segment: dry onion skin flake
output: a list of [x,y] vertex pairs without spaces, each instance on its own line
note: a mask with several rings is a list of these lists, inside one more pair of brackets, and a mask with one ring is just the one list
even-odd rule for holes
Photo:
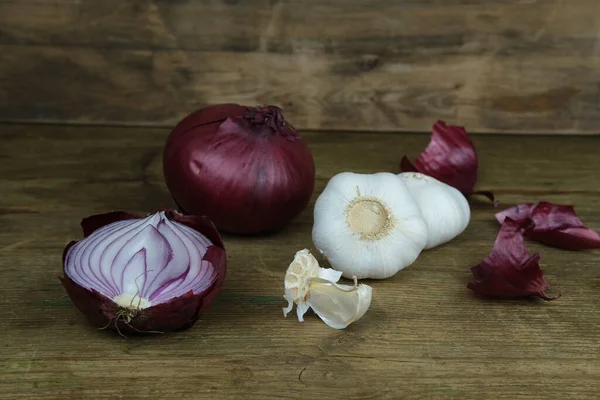
[[433,177],[459,190],[466,196],[477,194],[486,196],[497,205],[493,193],[486,191],[475,191],[478,171],[478,159],[475,146],[464,127],[460,126],[448,125],[443,121],[438,120],[433,126],[430,142],[426,148],[417,158],[413,165],[405,155],[400,162],[401,172],[419,172]]
[[581,250],[600,249],[600,233],[587,227],[577,216],[573,205],[560,205],[544,201],[534,203],[523,203],[505,210],[496,214],[496,218],[500,224],[508,217],[517,222],[525,229],[525,235],[541,243],[558,248],[576,251]]
[[530,297],[534,296],[548,301],[558,299],[561,295],[551,296],[546,294],[549,284],[545,277],[543,272],[539,265],[540,257],[538,253],[530,254],[524,243],[524,230],[518,222],[506,216],[502,223],[491,252],[481,263],[472,267],[473,281],[469,282],[467,287],[478,295],[507,299]]
[[283,309],[284,317],[292,310],[295,303],[297,316],[300,322],[304,322],[304,315],[310,308],[329,326],[335,329],[343,329],[363,316],[371,305],[372,288],[364,284],[358,284],[355,278],[353,286],[335,283],[341,278],[342,273],[329,268],[321,268],[313,255],[306,248],[296,253],[294,259],[288,268],[284,280],[285,293],[284,297],[288,302],[288,307]]
[[332,177],[317,200],[314,209],[314,222],[312,234],[313,244],[334,269],[342,272],[342,276],[349,279],[384,279],[392,276],[414,262],[428,242],[428,229],[419,207],[406,184],[396,174],[384,172],[365,174],[344,172]]

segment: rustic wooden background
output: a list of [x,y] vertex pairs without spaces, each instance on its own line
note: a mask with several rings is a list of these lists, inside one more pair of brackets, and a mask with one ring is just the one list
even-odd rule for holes
[[[414,157],[428,144],[430,127],[437,118],[468,127],[480,157],[478,189],[494,191],[505,208],[526,201],[544,200],[575,205],[578,215],[591,228],[600,230],[600,135],[600,91],[600,0],[329,0],[232,0],[0,0],[0,399],[327,399],[592,400],[600,399],[600,251],[568,252],[527,241],[529,251],[541,253],[541,265],[551,285],[549,293],[563,296],[552,303],[538,300],[495,301],[477,298],[466,288],[471,267],[490,253],[498,228],[490,201],[471,198],[472,219],[466,231],[449,244],[422,253],[416,263],[389,280],[373,282],[373,304],[363,319],[341,331],[330,329],[311,313],[299,324],[294,313],[283,318],[283,275],[297,249],[310,247],[313,203],[332,175],[341,172],[396,171],[402,154]],[[228,255],[228,276],[221,296],[193,328],[177,334],[125,339],[90,325],[71,303],[58,280],[64,245],[81,237],[79,222],[84,216],[119,209],[141,214],[173,205],[162,176],[162,149],[170,128],[184,115],[208,103],[278,104],[310,145],[317,166],[315,194],[307,209],[282,232],[257,238],[225,236]],[[511,138],[489,133],[522,133]]]
[[600,0],[331,0],[327,2],[319,0],[11,0],[0,1],[0,121],[32,121],[84,124],[171,126],[187,113],[209,103],[276,104],[284,108],[287,118],[300,129],[427,131],[437,118],[464,125],[471,131],[533,133],[599,133],[600,127]]

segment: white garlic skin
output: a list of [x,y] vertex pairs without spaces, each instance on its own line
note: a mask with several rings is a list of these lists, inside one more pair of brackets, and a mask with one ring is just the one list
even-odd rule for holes
[[[344,278],[373,279],[384,279],[392,276],[415,261],[426,245],[428,236],[427,225],[421,214],[420,210],[403,181],[394,174],[385,172],[366,174],[344,172],[332,177],[317,200],[314,209],[314,222],[312,236],[314,245],[334,269],[342,272]],[[374,239],[358,233],[351,228],[347,212],[357,201],[365,203],[371,200],[382,206],[377,210],[373,209],[372,215],[387,215],[386,228],[382,230],[383,234]],[[367,215],[369,210],[365,208],[365,213],[356,215]]]
[[416,172],[405,172],[398,175],[408,188],[419,207],[422,215],[428,226],[428,238],[425,249],[430,249],[450,241],[462,233],[469,224],[471,214],[468,202],[464,195],[457,189],[430,176]]

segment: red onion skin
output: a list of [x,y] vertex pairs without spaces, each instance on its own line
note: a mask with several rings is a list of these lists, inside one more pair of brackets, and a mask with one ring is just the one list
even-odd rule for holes
[[177,136],[186,132],[191,129],[198,128],[204,125],[215,124],[215,128],[226,119],[233,116],[243,115],[245,112],[249,111],[250,107],[246,107],[236,104],[226,104],[210,105],[194,112],[181,120],[175,127],[172,132],[171,136]]
[[561,295],[553,296],[548,296],[545,292],[549,285],[539,264],[540,257],[538,253],[531,255],[525,247],[522,228],[519,223],[507,217],[502,223],[491,252],[482,262],[471,268],[474,279],[467,284],[467,288],[480,295],[508,299],[531,297],[538,297],[548,301],[557,299]]
[[[192,327],[220,293],[226,276],[226,253],[221,237],[213,223],[207,217],[185,216],[172,210],[165,211],[170,219],[188,226],[198,231],[208,238],[213,244],[202,259],[210,261],[215,269],[219,271],[217,280],[205,291],[195,294],[191,291],[182,296],[175,298],[163,303],[140,310],[127,322],[121,313],[123,309],[109,298],[94,290],[89,290],[79,285],[66,275],[59,278],[68,295],[77,309],[85,315],[90,322],[96,325],[120,332],[135,333],[147,333],[179,331]],[[125,212],[118,211],[86,217],[81,223],[85,238],[101,227],[120,220],[129,219],[136,219],[141,217]],[[65,248],[63,252],[63,266],[64,270],[67,251],[78,241],[71,241]]]
[[[315,167],[312,155],[308,147],[291,125],[285,123],[284,134],[278,133],[265,124],[253,123],[243,115],[256,109],[235,105],[216,105],[200,110],[183,119],[170,134],[164,149],[163,168],[166,184],[173,198],[183,212],[194,214],[208,215],[220,231],[237,234],[255,234],[277,231],[284,228],[307,207],[314,189]],[[219,119],[231,113],[227,118]]]
[[466,196],[477,194],[488,197],[497,206],[493,193],[489,191],[475,191],[478,167],[478,160],[475,147],[466,130],[462,126],[446,125],[445,121],[438,120],[433,126],[430,142],[426,148],[417,158],[413,164],[406,155],[401,158],[400,168],[402,172],[419,172],[433,177],[457,189]]
[[518,222],[526,229],[525,235],[536,241],[553,247],[576,251],[583,250],[600,249],[600,233],[585,226],[583,222],[578,218],[573,205],[560,205],[544,201],[534,203],[522,203],[495,214],[496,218],[501,225],[506,216]]

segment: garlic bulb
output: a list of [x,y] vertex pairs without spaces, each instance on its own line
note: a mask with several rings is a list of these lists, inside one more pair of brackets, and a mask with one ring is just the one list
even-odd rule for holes
[[285,318],[296,303],[296,311],[299,321],[304,322],[303,317],[310,307],[328,326],[338,329],[342,329],[361,318],[365,314],[371,303],[372,291],[370,286],[362,284],[358,285],[355,279],[355,286],[341,285],[336,283],[341,277],[341,272],[328,269],[320,268],[317,261],[307,248],[297,252],[286,273],[284,281],[285,291],[284,297],[288,302],[288,307],[283,309]]
[[464,195],[457,189],[425,174],[414,172],[405,172],[398,175],[406,185],[419,207],[428,227],[428,238],[425,249],[430,249],[454,239],[465,230],[470,220],[470,207]]
[[312,234],[313,242],[334,269],[342,271],[344,277],[382,279],[390,277],[414,262],[427,243],[428,234],[427,225],[418,206],[403,181],[394,174],[385,172],[370,174],[345,172],[332,177],[316,202],[314,210],[314,222]]

